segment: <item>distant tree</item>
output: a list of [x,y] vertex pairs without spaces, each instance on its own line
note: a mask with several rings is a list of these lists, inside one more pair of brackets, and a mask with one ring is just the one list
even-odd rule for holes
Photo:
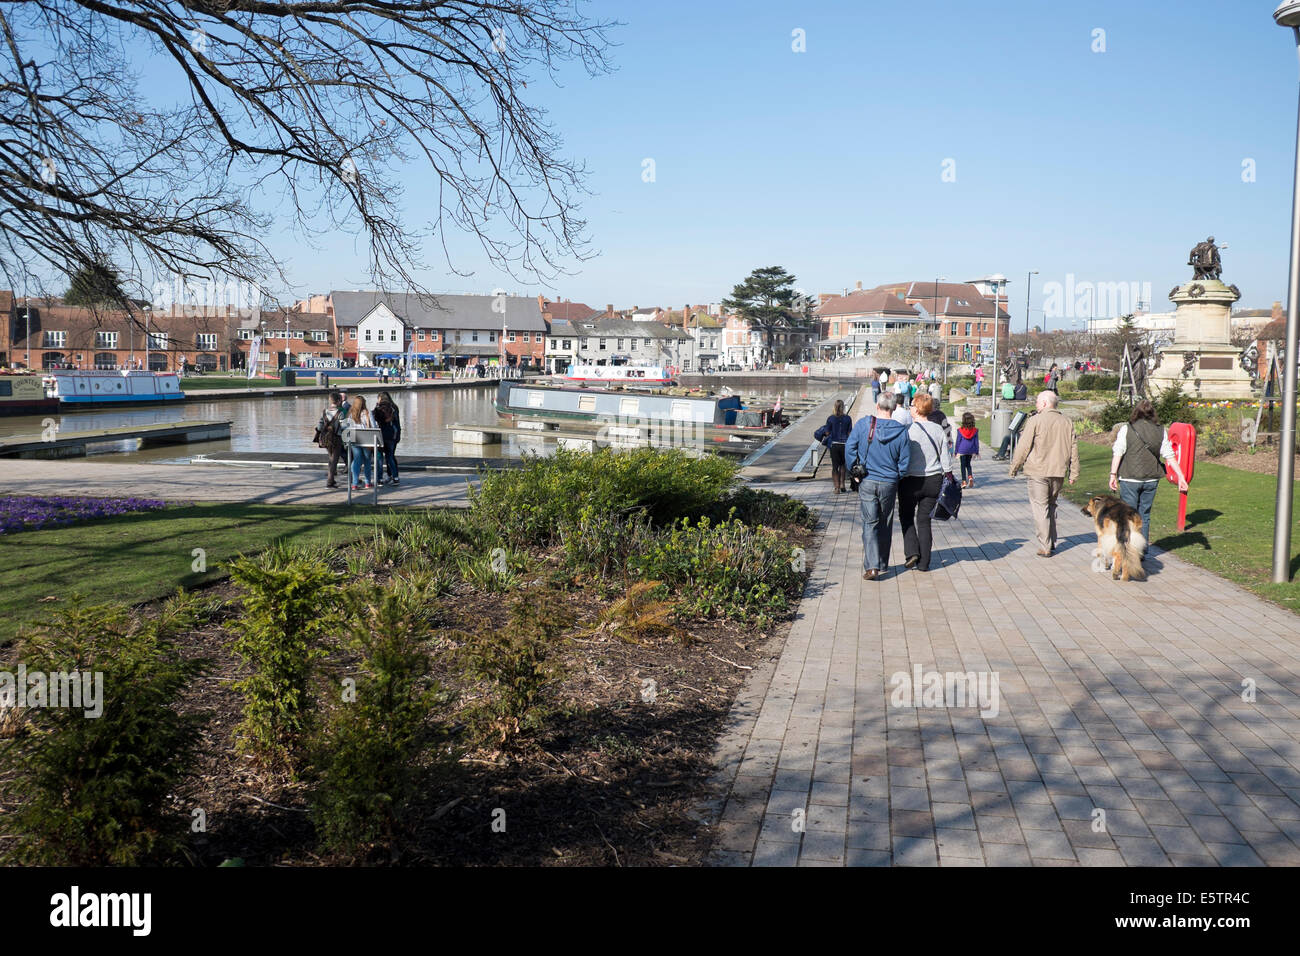
[[934,336],[927,331],[920,335],[914,330],[901,329],[886,334],[874,354],[877,360],[886,364],[914,369],[939,359],[942,354],[942,346]]
[[63,297],[65,304],[77,306],[92,307],[118,304],[123,298],[119,275],[113,267],[101,261],[80,268],[72,275],[69,287]]
[[1104,368],[1119,370],[1126,345],[1131,355],[1140,346],[1146,353],[1148,346],[1147,332],[1136,325],[1133,313],[1121,317],[1115,331],[1103,334],[1098,338],[1097,357]]
[[763,340],[761,361],[771,361],[788,357],[799,350],[799,346],[786,343],[778,350],[777,335],[793,331],[807,331],[813,328],[812,310],[815,304],[810,297],[799,294],[794,288],[795,278],[782,267],[775,266],[756,269],[741,283],[735,286],[730,297],[723,300],[723,305],[750,322],[752,328],[761,333]]

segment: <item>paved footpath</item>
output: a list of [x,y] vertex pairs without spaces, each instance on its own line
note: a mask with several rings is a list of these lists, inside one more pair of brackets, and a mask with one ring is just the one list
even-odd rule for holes
[[[1037,557],[1024,481],[1005,478],[1005,467],[984,460],[957,522],[936,523],[936,549],[930,572],[905,571],[897,519],[890,576],[875,583],[862,581],[861,521],[855,495],[830,495],[828,480],[767,486],[803,497],[822,511],[825,525],[810,580],[779,661],[755,674],[734,707],[718,755],[718,865],[1297,865],[1300,853],[1300,618],[1175,557],[1152,550],[1148,583],[1122,583],[1090,570],[1095,537],[1078,507],[1061,500],[1057,556]],[[997,672],[1001,697],[996,716],[981,717],[979,707],[892,706],[893,674],[922,672]],[[1247,678],[1255,683],[1256,701],[1241,699]]]

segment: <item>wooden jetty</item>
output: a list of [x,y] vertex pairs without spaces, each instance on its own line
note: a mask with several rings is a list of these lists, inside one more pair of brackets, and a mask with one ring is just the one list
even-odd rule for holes
[[16,436],[0,439],[0,457],[37,458],[61,458],[86,456],[88,446],[117,443],[135,440],[138,447],[185,444],[229,439],[231,435],[231,421],[194,421],[160,423],[75,431],[60,431],[53,427],[43,434]]

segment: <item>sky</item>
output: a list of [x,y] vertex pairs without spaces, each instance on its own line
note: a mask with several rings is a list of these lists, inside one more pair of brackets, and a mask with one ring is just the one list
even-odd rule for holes
[[[1014,329],[1024,327],[1026,272],[1034,269],[1030,322],[1043,325],[1045,296],[1068,283],[1134,283],[1150,289],[1152,311],[1169,310],[1168,290],[1192,277],[1187,252],[1210,234],[1223,246],[1224,280],[1241,288],[1240,308],[1264,308],[1285,297],[1296,125],[1297,61],[1293,37],[1270,19],[1275,0],[1131,0],[1061,3],[1044,0],[815,2],[640,0],[582,4],[592,16],[622,21],[611,33],[613,73],[594,78],[566,69],[558,85],[539,77],[527,89],[563,137],[563,152],[590,168],[582,211],[596,255],[554,282],[527,284],[491,268],[468,237],[450,237],[456,276],[433,249],[424,282],[434,291],[541,293],[602,308],[718,302],[755,267],[782,265],[812,294],[906,280],[961,279],[1006,274]],[[310,249],[289,235],[272,237],[270,246],[285,262],[295,293],[366,287],[364,244],[342,233]],[[406,195],[411,222],[425,220],[432,193],[416,181]],[[1074,306],[1047,315],[1048,328],[1069,328]]]

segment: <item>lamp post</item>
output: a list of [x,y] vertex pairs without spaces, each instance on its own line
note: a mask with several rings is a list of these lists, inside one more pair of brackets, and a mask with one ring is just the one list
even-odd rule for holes
[[145,319],[144,339],[145,341],[145,362],[144,364],[146,372],[151,371],[149,359],[150,348],[149,333],[149,329],[151,313],[151,308],[147,305],[142,307]]
[[[266,332],[267,334],[267,323],[265,319],[260,322],[262,336],[261,334],[262,343],[265,345],[267,341]],[[257,357],[257,361],[254,365],[254,374],[258,374],[256,367],[261,361],[261,356],[260,353]]]
[[285,321],[285,361],[284,368],[288,369],[291,365],[290,342],[290,322],[288,314],[286,314]]
[[999,394],[998,375],[1000,359],[999,344],[999,335],[1000,323],[999,308],[1000,295],[999,286],[1005,286],[1008,281],[1001,273],[987,278],[993,284],[994,292],[994,309],[993,313],[994,325],[994,333],[992,395],[992,403],[991,408],[993,412],[997,412]]
[[[1040,274],[1036,269],[1027,273],[1026,304],[1026,337],[1030,332],[1030,318],[1031,314],[1030,305],[1030,290],[1033,275]],[[1043,331],[1046,332],[1045,326]]]
[[[1284,376],[1278,478],[1275,506],[1272,576],[1273,583],[1287,583],[1290,579],[1292,504],[1294,473],[1294,457],[1291,452],[1296,445],[1297,352],[1300,335],[1300,116],[1297,123],[1297,150],[1293,191],[1292,226],[1290,252]],[[1300,55],[1300,0],[1284,0],[1275,10],[1273,16],[1278,25],[1291,28]]]
[[935,280],[934,311],[934,317],[936,321],[936,327],[944,354],[944,365],[943,378],[946,385],[948,376],[949,344],[949,336],[945,336],[942,330],[938,298],[938,284],[947,277],[937,276]]

